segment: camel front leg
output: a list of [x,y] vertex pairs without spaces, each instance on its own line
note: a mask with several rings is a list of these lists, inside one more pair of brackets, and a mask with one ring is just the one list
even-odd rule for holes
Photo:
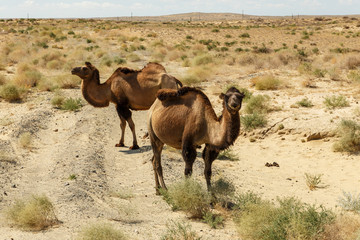
[[117,147],[123,147],[124,145],[124,138],[126,125],[126,121],[123,117],[119,115],[120,119],[121,136],[119,143],[114,146]]
[[192,142],[188,140],[184,140],[183,142],[182,151],[182,155],[185,162],[185,170],[184,174],[188,177],[192,175],[192,170],[193,164],[196,158],[196,148],[192,143]]
[[130,116],[127,120],[127,121],[132,132],[133,138],[133,146],[130,147],[131,150],[139,149],[139,147],[137,143],[137,140],[135,130],[135,125],[131,117]]
[[212,148],[208,145],[206,145],[204,150],[203,153],[203,157],[205,165],[204,173],[206,181],[208,191],[212,190],[211,189],[211,183],[212,167],[212,163],[216,158],[218,156],[219,152],[218,150],[210,149]]

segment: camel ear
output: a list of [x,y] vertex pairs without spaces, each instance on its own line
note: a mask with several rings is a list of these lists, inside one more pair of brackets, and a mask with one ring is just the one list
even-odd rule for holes
[[224,99],[225,94],[223,93],[222,92],[219,96],[220,99]]
[[90,68],[92,67],[92,64],[89,62],[85,62],[85,65]]

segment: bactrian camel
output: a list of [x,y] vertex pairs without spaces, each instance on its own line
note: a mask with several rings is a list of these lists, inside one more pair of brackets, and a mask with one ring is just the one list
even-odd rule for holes
[[230,88],[226,93],[220,96],[223,100],[223,109],[221,117],[217,117],[215,112],[207,96],[201,91],[195,88],[187,87],[183,87],[178,90],[159,90],[156,100],[149,111],[148,128],[151,143],[153,151],[152,163],[154,168],[156,192],[159,193],[159,178],[162,189],[166,187],[163,177],[161,162],[161,154],[164,144],[166,144],[177,149],[182,149],[182,156],[185,162],[185,176],[191,176],[193,164],[196,157],[196,147],[205,144],[205,147],[202,154],[205,164],[204,173],[208,190],[211,190],[211,165],[218,155],[220,151],[225,149],[234,143],[239,134],[240,128],[240,119],[239,112],[244,94],[234,87]]
[[72,69],[71,73],[78,76],[82,79],[82,83],[81,87],[83,96],[89,104],[95,107],[108,107],[110,102],[114,103],[120,120],[121,136],[119,143],[114,146],[119,147],[124,146],[124,135],[127,121],[133,135],[133,144],[129,149],[139,149],[135,132],[135,126],[131,116],[132,114],[130,110],[148,110],[155,100],[157,91],[165,88],[174,89],[178,89],[178,84],[181,88],[182,83],[174,77],[167,74],[165,69],[162,65],[155,63],[148,63],[143,69],[138,71],[123,67],[119,67],[104,83],[100,83],[100,75],[98,70],[90,62],[86,62],[85,66]]

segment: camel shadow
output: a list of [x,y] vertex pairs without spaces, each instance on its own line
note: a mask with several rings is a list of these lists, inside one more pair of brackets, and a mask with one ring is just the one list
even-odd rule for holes
[[151,145],[147,145],[140,147],[141,148],[135,150],[131,150],[127,148],[126,150],[119,150],[119,152],[130,155],[135,154],[151,151],[152,149]]

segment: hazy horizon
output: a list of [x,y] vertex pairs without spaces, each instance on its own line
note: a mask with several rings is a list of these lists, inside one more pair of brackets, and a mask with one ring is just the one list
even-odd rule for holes
[[0,18],[94,18],[142,16],[159,16],[190,13],[196,12],[205,13],[232,13],[261,16],[280,16],[303,15],[353,15],[360,14],[360,1],[356,0],[303,0],[299,1],[293,0],[255,0],[257,1],[249,0],[242,1],[230,0],[212,0],[208,1],[200,0],[183,0],[180,5],[174,0],[156,0],[149,2],[144,0],[132,1],[123,1],[109,0],[105,1],[93,0],[28,0],[16,0],[10,1],[0,0]]

